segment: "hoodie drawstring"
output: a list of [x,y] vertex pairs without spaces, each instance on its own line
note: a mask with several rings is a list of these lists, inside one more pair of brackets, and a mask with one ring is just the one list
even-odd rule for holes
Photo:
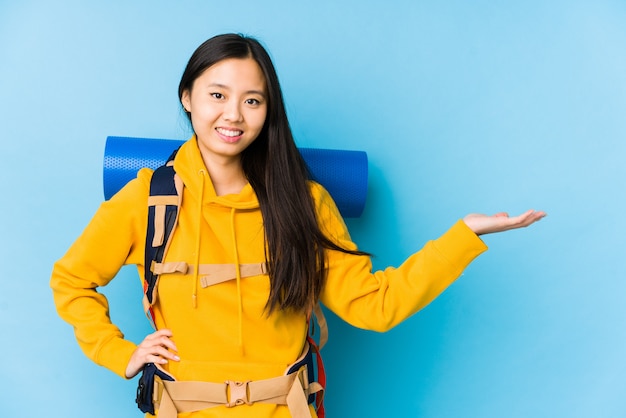
[[240,349],[242,356],[243,354],[243,309],[242,305],[241,282],[241,272],[239,256],[237,249],[235,226],[235,208],[231,208],[230,221],[234,255],[235,256],[236,276],[236,280],[238,300],[238,320],[239,324],[238,339],[238,345]]
[[202,220],[203,198],[204,192],[205,172],[202,168],[198,173],[201,177],[201,181],[200,194],[198,202],[198,224],[196,229],[198,232],[196,242],[196,250],[194,268],[193,282],[192,299],[192,305],[194,309],[197,308],[197,293],[199,277],[200,251],[201,235]]
[[[238,320],[239,325],[238,336],[238,345],[243,356],[243,312],[241,286],[241,281],[242,275],[239,256],[237,248],[235,225],[235,216],[236,210],[233,206],[230,215],[231,232],[235,262],[236,284],[237,288]],[[202,169],[197,173],[201,176],[200,194],[198,202],[198,222],[197,229],[195,261],[193,271],[193,279],[192,304],[193,308],[197,308],[197,295],[199,278],[200,256],[201,234],[203,214],[203,204],[205,177],[206,172]]]

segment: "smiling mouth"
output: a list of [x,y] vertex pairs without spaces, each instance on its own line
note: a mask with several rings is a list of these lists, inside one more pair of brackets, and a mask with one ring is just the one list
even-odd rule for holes
[[222,135],[232,138],[238,137],[242,135],[243,135],[243,131],[239,130],[233,130],[221,128],[216,128],[216,131]]

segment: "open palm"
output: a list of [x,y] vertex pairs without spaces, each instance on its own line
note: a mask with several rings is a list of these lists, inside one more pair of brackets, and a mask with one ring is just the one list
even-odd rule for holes
[[540,220],[547,215],[542,211],[536,211],[531,209],[517,216],[511,217],[505,212],[501,212],[493,215],[475,214],[470,214],[464,217],[464,222],[478,235],[500,232],[520,228],[526,227]]

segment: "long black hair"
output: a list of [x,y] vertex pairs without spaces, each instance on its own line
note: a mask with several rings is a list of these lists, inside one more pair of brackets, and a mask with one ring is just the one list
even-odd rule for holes
[[[309,312],[318,299],[326,278],[326,248],[361,255],[368,255],[364,252],[344,249],[326,237],[321,230],[317,220],[314,203],[308,183],[309,173],[305,162],[295,144],[286,113],[280,84],[272,61],[266,50],[256,39],[238,34],[224,34],[211,38],[198,47],[191,57],[184,72],[179,85],[179,97],[181,101],[185,91],[191,91],[194,81],[208,68],[224,59],[235,58],[252,58],[258,63],[265,77],[268,97],[267,116],[260,134],[241,154],[241,161],[244,174],[256,193],[263,218],[266,241],[265,251],[270,281],[270,293],[267,305],[269,313],[278,308]],[[191,114],[186,112],[190,121]]]

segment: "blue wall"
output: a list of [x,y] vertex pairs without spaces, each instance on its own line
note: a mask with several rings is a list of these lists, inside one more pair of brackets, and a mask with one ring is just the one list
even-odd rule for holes
[[[532,228],[484,238],[491,250],[474,263],[452,287],[422,312],[386,334],[355,330],[331,316],[331,339],[324,353],[330,373],[326,405],[331,417],[373,416],[466,417],[626,417],[626,302],[626,200],[624,193],[626,142],[626,2],[616,0],[570,1],[349,1],[112,1],[107,2],[0,0],[0,154],[2,161],[0,312],[3,417],[139,417],[133,402],[135,381],[125,382],[84,358],[73,339],[72,330],[56,316],[48,284],[51,267],[84,227],[102,199],[102,157],[106,135],[185,138],[190,134],[177,105],[177,81],[192,50],[208,37],[228,30],[260,36],[272,53],[281,78],[294,131],[301,146],[367,150],[370,158],[370,191],[364,217],[348,222],[356,242],[376,256],[376,268],[398,263],[468,212],[522,211],[532,207],[549,211],[549,217]],[[141,289],[134,269],[125,269],[105,292],[110,297],[112,316],[131,340],[140,341],[149,330],[140,308]]]

